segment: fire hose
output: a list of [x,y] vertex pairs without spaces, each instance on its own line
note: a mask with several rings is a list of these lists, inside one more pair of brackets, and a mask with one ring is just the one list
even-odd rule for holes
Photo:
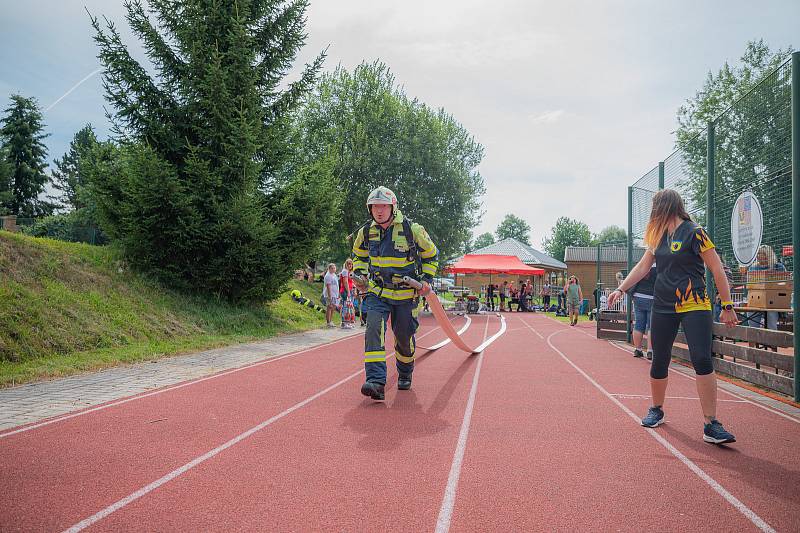
[[[497,312],[497,316],[501,319],[501,325],[500,330],[477,347],[471,347],[459,336],[471,325],[471,319],[465,315],[466,321],[465,325],[457,332],[448,318],[447,314],[436,294],[431,290],[425,297],[437,322],[449,338],[431,347],[419,347],[428,350],[436,350],[448,344],[452,341],[459,349],[465,352],[475,354],[481,352],[506,331],[506,326],[505,318]],[[406,275],[403,280],[407,285],[417,290],[423,289],[423,284],[417,280]],[[366,284],[366,280],[358,276],[353,276],[359,280],[360,284]]]

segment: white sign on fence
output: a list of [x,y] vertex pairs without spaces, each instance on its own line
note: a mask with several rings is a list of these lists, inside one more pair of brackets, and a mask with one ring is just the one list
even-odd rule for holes
[[750,191],[746,191],[739,196],[734,204],[731,216],[731,237],[734,254],[739,264],[744,265],[749,265],[754,261],[763,236],[763,217],[760,204],[755,195]]

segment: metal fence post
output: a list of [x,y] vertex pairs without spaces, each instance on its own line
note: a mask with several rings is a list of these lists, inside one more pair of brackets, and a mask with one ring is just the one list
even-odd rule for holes
[[665,187],[665,164],[663,161],[658,163],[658,170],[659,190],[663,190]]
[[794,400],[800,403],[800,332],[798,328],[798,305],[797,300],[800,295],[800,279],[797,272],[797,255],[800,248],[800,51],[794,51],[791,64],[792,72],[792,91],[791,100],[792,118],[791,123],[792,135],[792,212],[793,276],[793,303],[794,361]]
[[[715,215],[714,211],[715,189],[715,123],[712,121],[707,124],[707,188],[706,193],[707,197],[706,208],[706,231],[712,242],[715,242]],[[715,288],[710,271],[706,267],[706,286],[707,296],[712,303],[715,299]]]
[[[633,266],[633,239],[632,235],[633,229],[633,187],[629,186],[628,189],[628,217],[627,240],[627,270],[629,276]],[[627,300],[626,313],[626,324],[627,340],[630,344],[632,341],[631,315],[632,307],[632,299],[625,295]]]
[[596,306],[599,312],[600,306],[599,302],[600,296],[600,291],[602,290],[601,275],[601,249],[599,243],[596,248],[596,275],[597,273],[596,280],[597,293],[596,300]]

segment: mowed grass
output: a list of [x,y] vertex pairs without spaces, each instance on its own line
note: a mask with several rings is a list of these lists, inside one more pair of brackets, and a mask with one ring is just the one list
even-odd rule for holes
[[112,248],[35,238],[0,231],[0,386],[65,375],[176,354],[243,342],[324,326],[324,315],[292,301],[288,292],[295,288],[317,302],[322,285],[291,281],[285,293],[273,302],[261,305],[232,305],[206,296],[180,294],[131,271]]
[[[550,317],[561,322],[568,324],[570,323],[570,317],[568,316],[564,317],[560,316],[556,316],[555,313],[547,312],[543,313]],[[582,315],[578,314],[578,323],[589,322],[589,319],[588,315]]]

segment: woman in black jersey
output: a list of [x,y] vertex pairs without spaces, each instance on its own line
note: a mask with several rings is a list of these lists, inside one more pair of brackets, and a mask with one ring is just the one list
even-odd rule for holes
[[722,301],[721,320],[731,328],[738,322],[731,300],[729,285],[715,247],[704,230],[691,220],[678,193],[669,189],[660,191],[654,196],[651,214],[646,230],[644,239],[647,249],[642,258],[622,284],[609,297],[609,308],[648,273],[653,263],[658,263],[651,320],[651,341],[653,352],[653,362],[650,370],[652,399],[652,405],[641,423],[647,427],[656,427],[664,422],[663,404],[666,392],[672,348],[679,326],[683,327],[693,366],[697,375],[696,384],[705,421],[703,440],[716,444],[735,442],[735,437],[725,429],[716,418],[717,390],[711,355],[712,327],[711,304],[705,289],[705,266],[712,273]]

